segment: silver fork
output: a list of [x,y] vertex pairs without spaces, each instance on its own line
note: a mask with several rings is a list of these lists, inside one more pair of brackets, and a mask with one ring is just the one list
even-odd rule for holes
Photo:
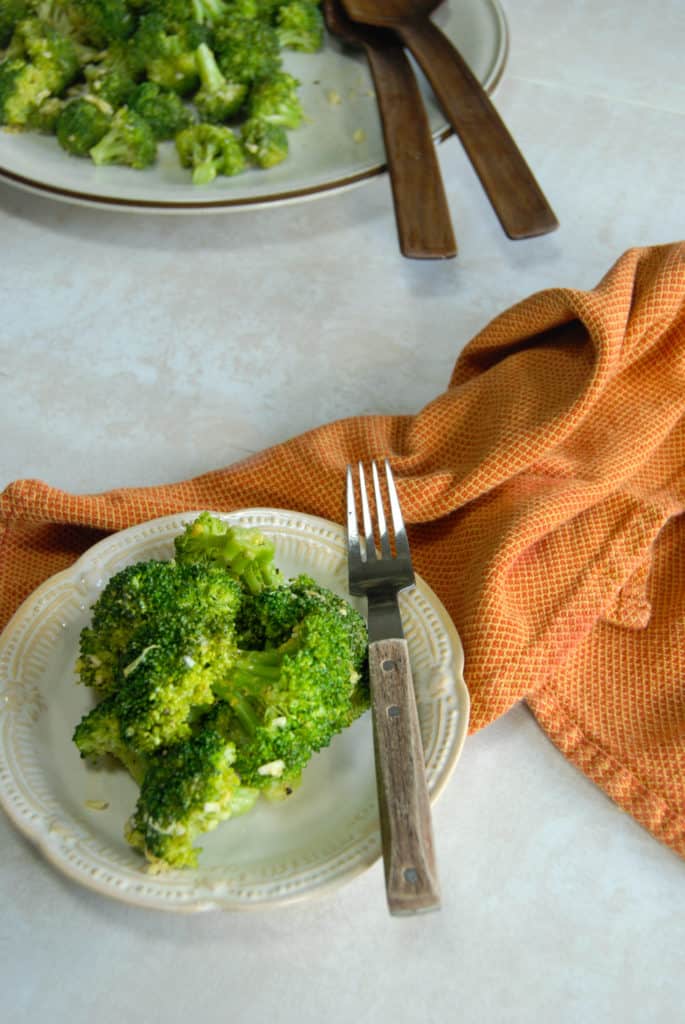
[[355,480],[351,466],[347,470],[347,515],[349,586],[350,594],[367,598],[368,608],[370,685],[378,795],[387,900],[390,913],[407,915],[439,908],[440,900],[425,764],[407,644],[404,636],[397,594],[416,585],[407,537],[390,464],[385,460],[385,473],[394,541],[394,555],[387,523],[377,463],[372,464],[375,517],[380,547],[379,557],[374,537],[374,522],[362,463],[358,465],[357,476],[363,528],[363,544],[359,534]]

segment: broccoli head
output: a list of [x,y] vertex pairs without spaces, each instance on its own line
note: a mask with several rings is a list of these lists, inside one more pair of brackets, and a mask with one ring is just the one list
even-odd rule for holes
[[136,52],[130,41],[115,41],[93,61],[84,66],[84,75],[89,93],[108,104],[114,110],[128,103],[136,87],[142,68],[138,61]]
[[81,69],[81,59],[74,41],[51,26],[48,22],[36,17],[31,17],[17,23],[8,50],[8,59],[22,59],[33,64],[44,77],[46,87],[53,93],[60,93],[78,77]]
[[142,169],[149,166],[155,162],[157,151],[156,139],[148,123],[136,112],[124,106],[115,113],[107,132],[102,138],[90,151],[91,158],[96,165],[116,164],[125,165],[138,169]]
[[50,96],[51,91],[47,83],[45,74],[31,63],[19,58],[5,60],[0,65],[0,123],[12,126],[25,126],[38,108]]
[[109,129],[111,118],[96,104],[84,98],[77,98],[67,102],[63,107],[56,121],[55,132],[59,143],[66,152],[83,157],[88,155],[90,151],[103,137]]
[[198,562],[210,562],[225,568],[249,593],[257,593],[266,587],[270,587],[282,583],[282,576],[274,564],[274,544],[260,531],[254,528],[231,524],[204,511],[191,523],[186,526],[183,533],[175,539],[175,557],[180,564],[190,564]]
[[190,20],[170,27],[161,13],[149,13],[140,18],[134,40],[134,46],[137,57],[143,66],[148,79],[183,96],[189,95],[199,87],[199,77],[195,53],[199,45],[208,38],[204,27]]
[[221,72],[211,49],[203,42],[196,51],[197,65],[202,87],[194,94],[193,102],[202,120],[211,123],[222,123],[234,116],[242,107],[248,92],[248,86],[244,83],[227,81]]
[[242,126],[242,134],[243,144],[249,160],[260,168],[267,169],[280,163],[288,156],[289,146],[286,129],[282,125],[267,122],[259,118],[251,117]]
[[55,135],[57,123],[65,105],[65,100],[55,96],[50,96],[37,107],[32,110],[29,115],[26,124],[26,128],[41,133]]
[[114,757],[126,767],[133,778],[140,785],[143,780],[147,764],[146,759],[132,750],[122,739],[120,722],[114,698],[110,697],[103,700],[81,719],[74,732],[73,738],[82,758],[99,759],[107,755]]
[[16,23],[28,16],[30,7],[29,0],[3,0],[0,3],[0,49],[6,47],[10,42]]
[[291,75],[284,72],[279,72],[274,75],[257,83],[251,91],[248,106],[249,117],[271,124],[279,125],[287,129],[293,129],[301,123],[303,114],[297,91],[300,82]]
[[217,57],[217,62],[222,73],[229,82],[250,84],[261,79],[269,77],[280,69],[281,63],[278,38],[275,30],[266,20],[259,19],[230,16],[216,26],[212,38],[212,48]]
[[190,125],[193,120],[192,113],[176,92],[165,89],[153,82],[144,82],[137,86],[130,98],[129,107],[141,116],[149,125],[157,140],[171,139],[180,131]]
[[324,37],[324,23],[322,14],[318,5],[310,0],[291,0],[278,7],[276,15],[276,31],[280,47],[310,53],[316,52],[322,48]]
[[129,38],[135,29],[135,19],[126,0],[62,0],[62,5],[77,37],[88,44],[100,48],[105,48],[114,42]]
[[258,795],[257,791],[244,786],[232,766],[235,756],[234,744],[210,724],[185,742],[165,749],[152,760],[145,775],[136,809],[127,825],[126,837],[131,845],[144,853],[153,871],[196,866],[199,851],[192,843],[198,835],[214,829],[221,821],[245,812],[252,807]]

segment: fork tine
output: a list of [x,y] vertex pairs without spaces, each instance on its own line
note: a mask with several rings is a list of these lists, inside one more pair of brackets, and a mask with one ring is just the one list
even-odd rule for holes
[[385,463],[386,478],[390,505],[391,515],[395,537],[395,545],[398,557],[410,557],[410,553],[406,530],[395,485],[394,479],[389,461],[386,458]]
[[373,528],[363,466],[360,461],[358,465],[358,470],[362,511],[362,517],[364,529],[366,546],[366,561],[376,560],[376,552]]
[[354,484],[352,469],[348,464],[346,476],[347,531],[348,537],[348,556],[350,564],[354,563],[356,565],[361,562],[361,556],[360,543],[356,510],[356,504]]
[[380,537],[381,549],[381,553],[383,557],[388,558],[392,557],[390,543],[384,509],[383,498],[381,491],[377,465],[374,460],[371,466],[372,470],[377,523]]

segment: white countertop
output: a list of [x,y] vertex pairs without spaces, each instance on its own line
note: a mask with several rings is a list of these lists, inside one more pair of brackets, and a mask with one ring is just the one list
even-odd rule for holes
[[[505,307],[548,285],[592,288],[625,248],[685,238],[682,155],[685,150],[685,8],[682,1],[505,0],[512,48],[495,100],[559,215],[561,230],[538,240],[514,243],[506,240],[457,142],[450,138],[438,150],[461,252],[456,261],[424,264],[403,259],[397,251],[388,181],[383,176],[350,191],[282,208],[205,217],[134,216],[69,206],[0,184],[0,300],[3,311],[0,371],[0,485],[30,475],[75,492],[170,481],[207,471],[334,418],[372,412],[414,412],[445,388],[455,359],[469,338]],[[14,1022],[226,1022],[474,1022],[640,1022],[673,1019],[682,1013],[683,891],[685,867],[562,758],[522,706],[468,740],[455,774],[434,809],[444,901],[440,914],[395,920],[386,913],[381,864],[324,899],[276,911],[182,916],[131,908],[81,888],[58,873],[0,814],[0,953],[3,1019]]]

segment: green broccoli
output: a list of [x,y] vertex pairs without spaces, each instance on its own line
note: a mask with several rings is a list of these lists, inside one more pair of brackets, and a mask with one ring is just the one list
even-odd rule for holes
[[216,55],[218,64],[222,73],[229,82],[250,84],[261,79],[269,77],[280,69],[281,63],[278,38],[275,30],[269,23],[260,19],[243,18],[230,16],[216,26],[212,39],[212,48]]
[[84,66],[84,75],[89,93],[108,104],[113,112],[121,106],[127,105],[135,90],[142,71],[142,65],[138,62],[136,51],[129,41],[114,41],[105,51],[98,55],[98,59]]
[[139,562],[114,575],[94,605],[91,622],[82,632],[78,672],[81,680],[105,696],[77,725],[73,739],[83,757],[115,756],[141,785],[139,801],[125,832],[130,843],[145,854],[153,870],[194,865],[198,854],[193,840],[225,819],[249,809],[260,794],[270,800],[284,799],[295,790],[311,757],[368,708],[367,633],[363,618],[344,600],[305,575],[286,582],[273,564],[274,547],[259,530],[231,524],[204,512],[175,539],[174,560]]
[[63,8],[77,38],[86,43],[99,48],[105,48],[113,42],[129,38],[135,29],[135,20],[125,0],[63,0],[62,4],[56,4]]
[[[193,17],[198,23],[213,25],[219,22],[225,18],[229,10],[229,6],[221,0],[191,0],[191,5]],[[231,3],[231,10],[234,5]]]
[[115,113],[108,131],[103,137],[90,151],[91,158],[96,165],[119,164],[141,169],[149,166],[155,162],[157,150],[156,139],[149,125],[140,115],[126,107],[122,107]]
[[287,129],[293,129],[301,123],[303,114],[297,91],[300,83],[290,74],[280,71],[270,78],[261,81],[255,85],[250,94],[248,109],[249,117],[269,123],[282,126]]
[[42,103],[49,98],[51,91],[47,84],[45,74],[29,62],[18,58],[3,61],[0,65],[0,124],[21,127],[25,126]]
[[73,738],[82,758],[99,759],[107,755],[112,756],[124,765],[139,786],[143,780],[147,766],[147,759],[133,751],[122,739],[119,718],[114,697],[109,697],[102,701],[83,717],[76,727]]
[[85,98],[77,98],[66,102],[57,119],[55,131],[59,143],[64,150],[73,155],[83,157],[88,156],[89,152],[104,136],[109,130],[111,118],[94,103]]
[[199,630],[212,635],[237,618],[241,603],[241,586],[220,567],[209,562],[183,564],[173,561],[149,560],[128,566],[113,576],[93,606],[91,624],[82,630],[77,668],[80,682],[104,694],[112,693],[117,681],[117,669],[126,649],[136,637],[173,610],[174,617],[189,633]]
[[318,5],[310,0],[290,0],[278,8],[276,16],[276,33],[281,47],[308,53],[316,52],[322,48],[324,37],[324,23],[322,14]]
[[194,837],[213,829],[222,821],[248,811],[258,797],[258,791],[244,786],[232,766],[235,755],[235,745],[210,723],[203,730],[183,743],[166,749],[152,760],[142,783],[140,795],[135,811],[126,827],[126,838],[133,847],[142,851],[150,863],[150,871],[196,866],[199,850],[193,846]]
[[32,64],[44,77],[46,87],[52,93],[60,93],[78,77],[81,69],[81,59],[76,46],[71,38],[60,33],[47,22],[33,16],[17,23],[7,53],[8,59],[22,59]]
[[183,96],[188,95],[199,88],[199,77],[195,53],[199,45],[207,39],[204,27],[192,21],[170,27],[162,14],[152,13],[141,16],[134,39],[134,45],[137,57],[143,66],[148,80],[152,81]]
[[158,140],[172,139],[179,132],[193,123],[193,114],[176,92],[164,89],[154,82],[144,82],[137,86],[130,98],[129,106],[147,122]]
[[259,118],[252,118],[247,120],[242,126],[242,135],[244,148],[251,162],[264,169],[272,167],[283,161],[288,154],[289,146],[286,129],[282,125],[269,123]]
[[38,106],[30,111],[26,124],[26,128],[40,133],[54,135],[56,132],[57,123],[65,105],[65,101],[59,97],[53,96],[49,96]]
[[1,0],[0,5],[0,49],[6,47],[10,42],[16,23],[28,16],[30,5],[29,0]]
[[181,564],[189,564],[207,562],[222,566],[252,594],[282,582],[282,575],[274,564],[275,549],[272,542],[260,531],[253,528],[231,524],[204,511],[191,523],[186,526],[183,533],[175,539],[175,558]]
[[242,172],[247,162],[239,140],[227,126],[200,123],[189,127],[176,134],[175,143],[181,166],[192,169],[192,182],[196,185],[207,185],[219,175],[232,175]]
[[202,120],[211,123],[221,123],[226,121],[237,113],[243,104],[247,95],[248,87],[245,83],[228,82],[219,69],[213,53],[207,45],[202,43],[196,51],[197,66],[202,85],[194,95],[193,102]]

